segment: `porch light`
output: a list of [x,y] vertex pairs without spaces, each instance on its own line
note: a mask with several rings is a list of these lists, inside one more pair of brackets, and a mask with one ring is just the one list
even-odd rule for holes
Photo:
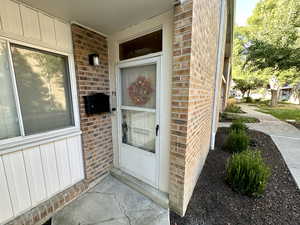
[[98,54],[90,54],[89,57],[89,64],[93,66],[99,66],[100,65],[100,61],[99,56]]

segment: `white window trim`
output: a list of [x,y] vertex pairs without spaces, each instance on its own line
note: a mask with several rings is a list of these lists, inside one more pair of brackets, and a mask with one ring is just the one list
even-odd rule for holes
[[[6,42],[8,50],[9,64],[11,79],[17,110],[21,136],[0,140],[0,155],[16,151],[22,148],[30,146],[57,140],[63,137],[72,136],[76,135],[81,134],[80,125],[79,109],[77,91],[76,76],[75,69],[74,58],[73,54],[58,51],[51,49],[46,48],[7,38],[0,36],[0,42]],[[22,46],[57,54],[67,57],[70,84],[71,94],[71,98],[73,110],[74,126],[64,128],[40,133],[31,135],[25,136],[22,117],[18,92],[17,88],[16,81],[11,52],[11,44],[17,44]]]

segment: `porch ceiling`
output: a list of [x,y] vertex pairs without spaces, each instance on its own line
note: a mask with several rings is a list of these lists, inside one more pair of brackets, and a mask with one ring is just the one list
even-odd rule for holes
[[105,34],[110,34],[147,19],[160,14],[172,8],[174,0],[23,0],[21,1],[30,6],[44,11],[52,15],[68,21],[75,21],[83,25],[88,26],[96,30]]

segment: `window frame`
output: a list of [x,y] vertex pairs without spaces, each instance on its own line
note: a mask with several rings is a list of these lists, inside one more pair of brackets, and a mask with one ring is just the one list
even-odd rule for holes
[[[76,76],[75,71],[74,58],[73,54],[58,51],[51,49],[46,48],[16,40],[11,39],[0,36],[0,42],[5,43],[7,47],[8,53],[8,57],[10,76],[12,84],[15,103],[16,105],[18,119],[20,132],[20,136],[0,140],[0,155],[9,152],[14,151],[21,148],[29,147],[38,143],[44,143],[55,140],[60,139],[63,137],[71,136],[81,134],[80,126],[79,109],[77,91]],[[25,133],[22,116],[19,98],[17,85],[16,80],[16,75],[14,69],[11,48],[11,44],[14,44],[30,48],[39,51],[43,51],[60,55],[66,57],[68,66],[68,74],[70,83],[71,101],[72,111],[74,120],[74,124],[69,127],[39,133],[30,135],[25,135]]]

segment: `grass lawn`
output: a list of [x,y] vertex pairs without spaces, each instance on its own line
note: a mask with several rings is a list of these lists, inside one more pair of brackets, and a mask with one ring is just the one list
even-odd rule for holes
[[300,122],[300,106],[298,105],[283,103],[281,103],[277,105],[279,106],[273,107],[271,107],[265,104],[256,104],[254,105],[258,107],[258,111],[270,114],[279,119],[282,120],[286,121],[287,120],[295,120],[296,122]]

